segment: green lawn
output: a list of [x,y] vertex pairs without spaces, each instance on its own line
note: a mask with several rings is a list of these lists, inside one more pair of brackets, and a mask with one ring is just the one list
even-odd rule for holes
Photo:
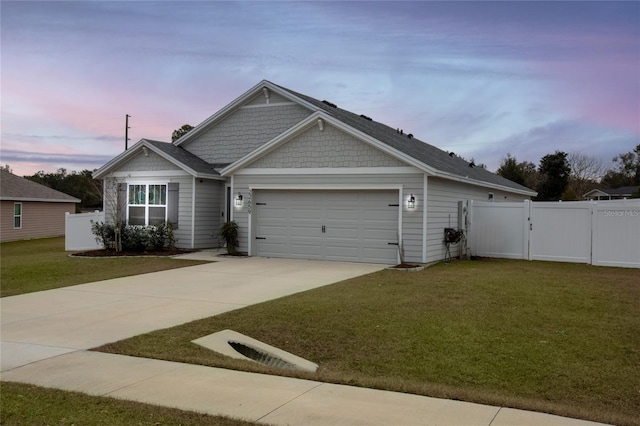
[[0,277],[1,281],[0,296],[4,297],[97,281],[195,265],[207,262],[153,257],[102,258],[70,257],[68,252],[64,252],[64,237],[53,238],[10,242],[0,244]]
[[169,425],[197,426],[202,425],[229,426],[250,426],[256,423],[186,411],[105,397],[92,396],[80,393],[44,388],[26,384],[4,382],[0,384],[0,399],[2,411],[0,424],[5,425],[103,425],[107,426],[118,425],[136,425],[140,426]]
[[436,265],[418,273],[384,271],[180,326],[143,335],[102,347],[103,351],[269,373],[284,374],[253,363],[228,359],[192,344],[191,340],[227,328],[235,330],[318,363],[321,367],[317,373],[301,373],[298,377],[549,412],[561,415],[618,424],[639,425],[640,401],[640,271],[632,269],[595,267],[589,265],[503,260],[479,260]]

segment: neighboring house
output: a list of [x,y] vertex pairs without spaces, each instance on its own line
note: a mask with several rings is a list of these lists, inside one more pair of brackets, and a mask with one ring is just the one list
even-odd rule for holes
[[0,176],[1,223],[0,234],[0,241],[7,241],[40,238],[59,236],[65,234],[65,213],[75,213],[77,203],[81,203],[79,199],[16,175],[2,169]]
[[594,189],[590,191],[583,195],[583,198],[589,200],[605,200],[626,199],[631,198],[634,193],[638,193],[640,191],[640,187],[636,186],[626,186],[613,189]]
[[320,101],[266,81],[262,81],[172,144],[143,139],[96,171],[94,177],[105,181],[105,212],[133,224],[150,224],[167,219],[174,223],[178,247],[191,248],[215,247],[219,245],[218,229],[225,220],[235,220],[239,226],[239,249],[255,256],[320,259],[393,264],[399,260],[398,249],[403,248],[405,262],[432,262],[445,258],[444,228],[458,226],[458,201],[469,200],[521,201],[534,196],[535,192],[417,139],[407,132],[389,127],[368,117],[346,111],[327,101]]

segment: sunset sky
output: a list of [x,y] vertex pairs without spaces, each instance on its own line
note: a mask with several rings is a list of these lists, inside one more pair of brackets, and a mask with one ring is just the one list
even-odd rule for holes
[[542,156],[559,150],[590,155],[609,163],[615,155],[630,151],[640,143],[640,2],[364,2],[325,2],[111,1],[0,2],[1,26],[1,165],[8,164],[17,175],[29,175],[41,170],[52,173],[62,166],[68,170],[96,169],[124,150],[125,113],[131,115],[129,136],[132,144],[142,138],[170,141],[172,131],[186,123],[196,125],[264,79],[319,99],[327,99],[338,106],[411,133],[423,141],[486,165],[495,172],[505,154],[537,164]]

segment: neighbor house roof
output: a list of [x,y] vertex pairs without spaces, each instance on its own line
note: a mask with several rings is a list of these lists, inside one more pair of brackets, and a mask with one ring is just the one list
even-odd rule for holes
[[32,181],[15,175],[5,170],[0,170],[0,200],[5,201],[26,201],[49,202],[80,203],[81,200],[69,195]]
[[640,187],[636,186],[624,186],[619,188],[599,189],[594,189],[584,194],[584,197],[587,197],[595,195],[604,196],[620,196],[618,197],[630,196],[640,188]]

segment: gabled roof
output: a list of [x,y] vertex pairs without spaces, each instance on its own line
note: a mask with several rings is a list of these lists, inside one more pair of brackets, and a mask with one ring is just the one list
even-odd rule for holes
[[[441,150],[414,137],[371,119],[340,108],[327,101],[322,101],[300,93],[264,80],[202,123],[175,143],[182,144],[197,136],[195,130],[202,131],[266,88],[274,91],[285,98],[295,102],[312,111],[319,111],[332,117],[337,122],[341,123],[343,130],[347,127],[353,130],[352,134],[357,137],[365,135],[372,140],[378,141],[392,151],[383,150],[397,158],[421,169],[430,175],[450,179],[507,190],[531,196],[536,195],[535,191],[472,164],[454,155]],[[237,170],[239,164],[247,164],[260,153],[265,154],[269,150],[262,147],[221,171],[224,176]],[[288,131],[266,144],[271,147],[279,145]]]
[[142,139],[127,150],[117,156],[92,174],[95,179],[100,179],[104,177],[114,168],[124,163],[145,149],[152,151],[171,163],[179,167],[195,177],[205,178],[222,179],[220,175],[215,168],[223,165],[210,164],[188,151],[171,143],[145,139]]
[[52,202],[75,203],[80,203],[81,200],[69,195],[32,181],[15,175],[5,170],[1,170],[0,177],[0,200],[7,201],[23,201]]
[[587,197],[591,195],[596,195],[596,194],[604,196],[630,196],[640,188],[639,186],[626,186],[617,188],[609,189],[594,189],[584,194],[584,197]]
[[434,175],[446,178],[451,178],[455,176],[508,188],[535,196],[536,192],[480,167],[477,167],[458,157],[420,140],[410,134],[402,133],[395,129],[364,116],[355,114],[349,111],[342,109],[327,101],[320,101],[311,97],[295,92],[281,86],[277,86],[284,90],[326,112],[342,122],[425,164],[428,168],[433,170]]

